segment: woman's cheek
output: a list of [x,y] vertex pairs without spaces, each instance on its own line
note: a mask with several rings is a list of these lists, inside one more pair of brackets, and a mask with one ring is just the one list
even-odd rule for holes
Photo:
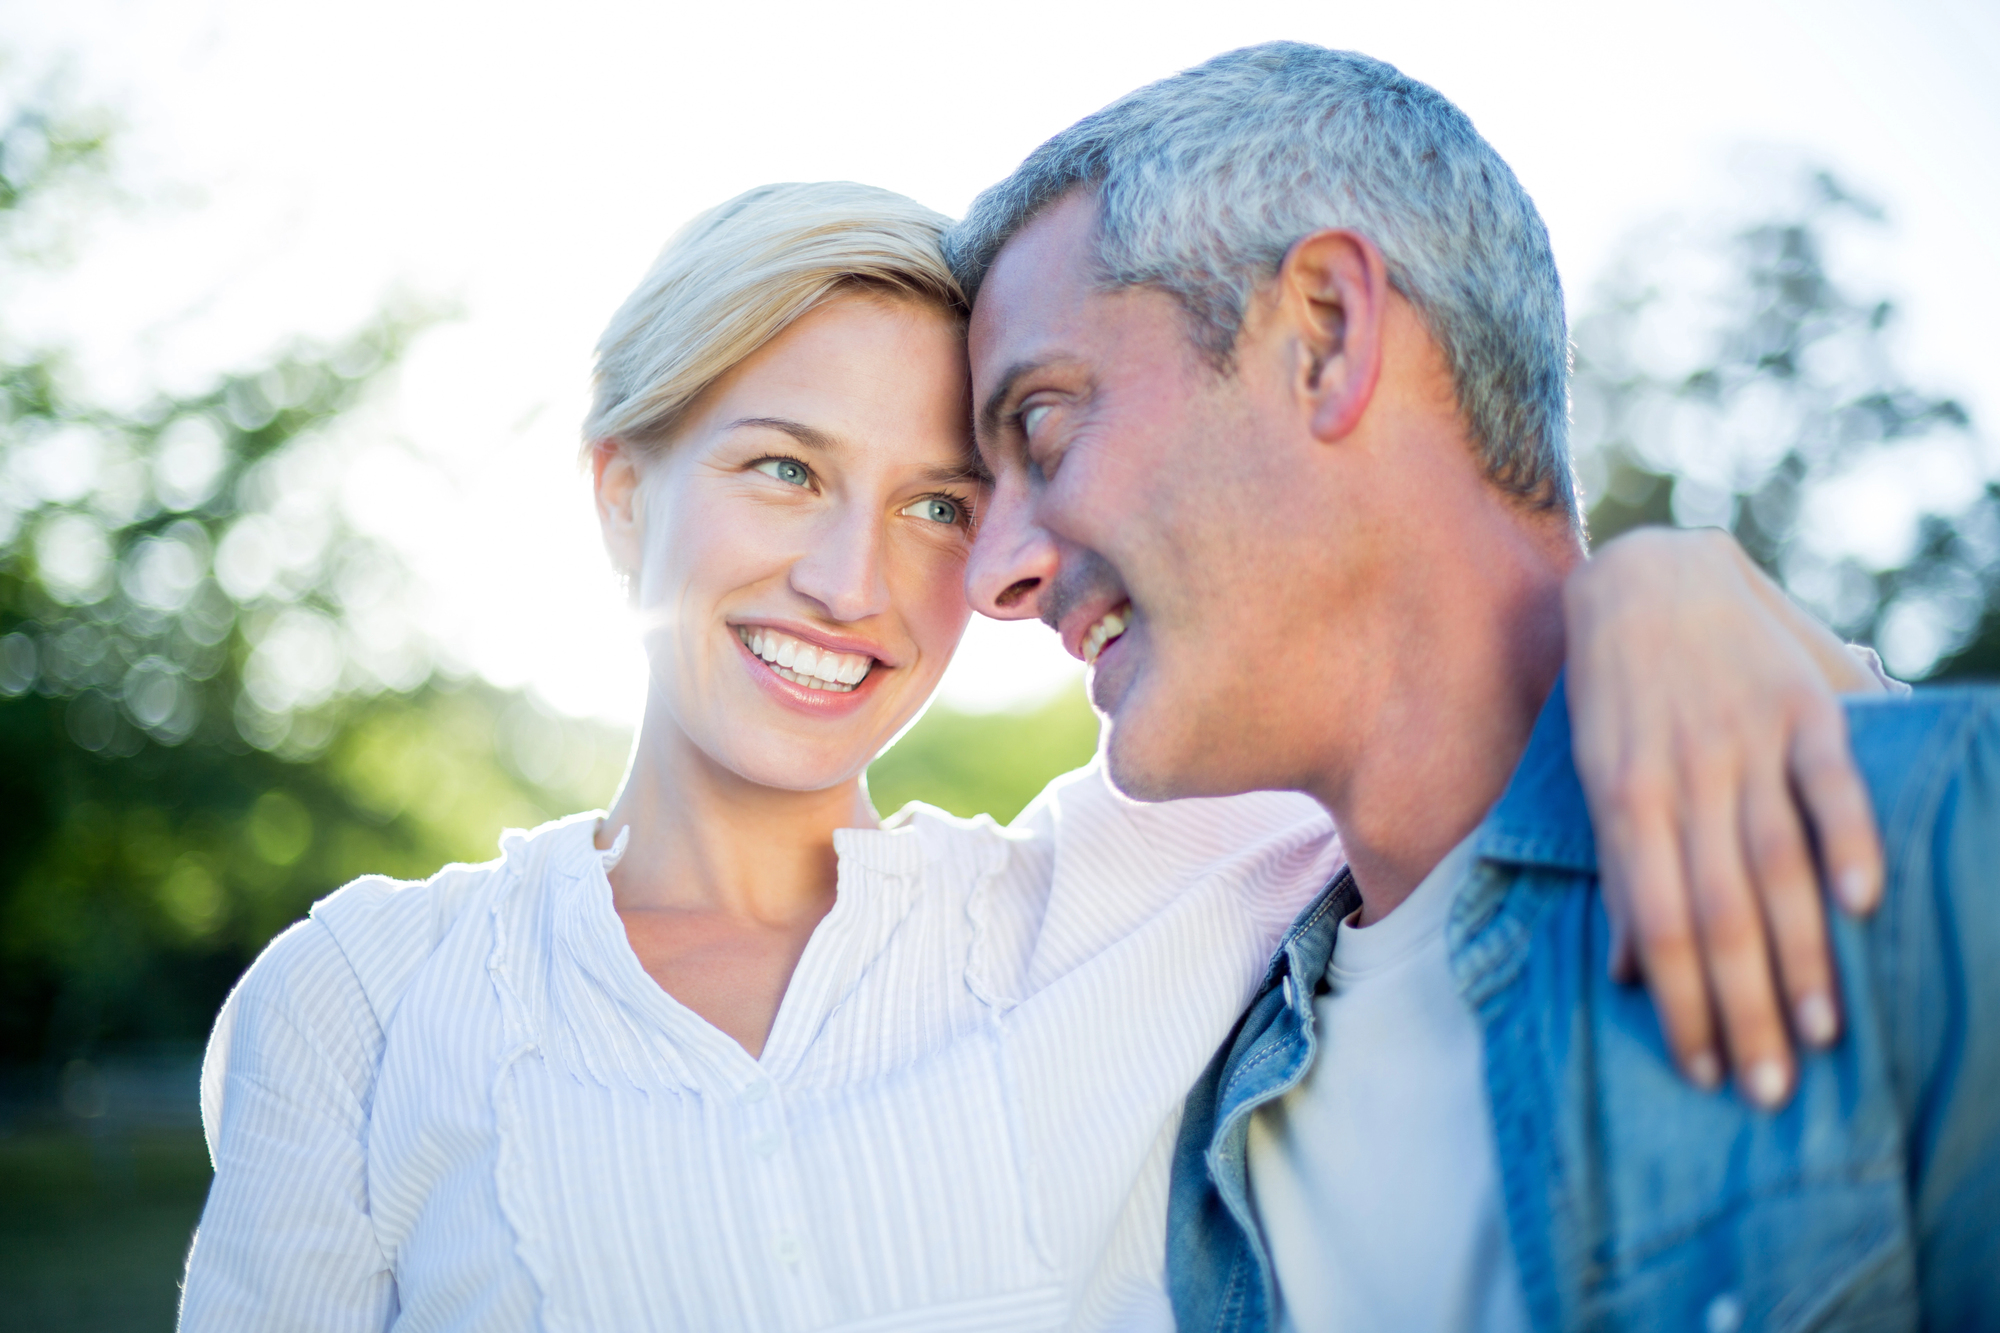
[[972,613],[964,592],[964,576],[970,548],[968,540],[960,539],[950,543],[932,540],[910,544],[920,549],[903,552],[904,577],[898,580],[899,599],[908,609],[913,632],[929,651],[942,639],[948,653]]

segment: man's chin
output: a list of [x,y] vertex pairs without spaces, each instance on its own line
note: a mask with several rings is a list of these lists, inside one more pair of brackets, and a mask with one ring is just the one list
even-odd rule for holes
[[1188,798],[1238,795],[1254,788],[1232,785],[1211,765],[1200,763],[1174,743],[1173,729],[1147,725],[1136,716],[1129,721],[1107,716],[1103,724],[1109,734],[1104,749],[1107,773],[1117,791],[1134,801],[1152,803]]

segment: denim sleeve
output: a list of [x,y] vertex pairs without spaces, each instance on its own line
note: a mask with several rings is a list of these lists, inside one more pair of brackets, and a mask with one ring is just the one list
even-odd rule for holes
[[1922,691],[1910,702],[1852,706],[1856,754],[1875,789],[1888,861],[1889,891],[1870,937],[1878,1011],[1903,1120],[1925,1328],[1987,1328],[2000,1314],[2000,690]]

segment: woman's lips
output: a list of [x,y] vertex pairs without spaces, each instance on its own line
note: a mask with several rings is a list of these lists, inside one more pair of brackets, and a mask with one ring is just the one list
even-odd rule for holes
[[[774,632],[767,627],[733,626],[734,633],[746,668],[755,682],[769,697],[793,710],[820,717],[844,716],[862,708],[892,668],[872,658],[865,659],[869,664],[855,683],[822,680],[816,675],[820,663],[814,662],[815,675],[805,678],[795,669],[799,658],[794,650],[792,667],[781,667],[752,648],[748,631],[755,630],[763,640],[766,651],[783,647],[769,642]],[[834,654],[836,671],[841,666],[840,657],[856,655]],[[852,664],[848,664],[848,674],[853,675]],[[811,684],[799,683],[810,678]]]
[[841,652],[809,642],[794,635],[767,626],[736,626],[736,634],[748,650],[781,678],[805,688],[844,693],[853,691],[866,679],[876,664],[876,659],[869,654]]

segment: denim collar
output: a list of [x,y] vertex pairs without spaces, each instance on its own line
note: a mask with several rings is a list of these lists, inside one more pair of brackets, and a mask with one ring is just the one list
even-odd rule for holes
[[1504,863],[1542,867],[1589,875],[1597,873],[1597,858],[1588,809],[1574,765],[1570,722],[1564,677],[1560,674],[1538,717],[1524,754],[1501,798],[1485,819],[1476,848],[1481,858]]

